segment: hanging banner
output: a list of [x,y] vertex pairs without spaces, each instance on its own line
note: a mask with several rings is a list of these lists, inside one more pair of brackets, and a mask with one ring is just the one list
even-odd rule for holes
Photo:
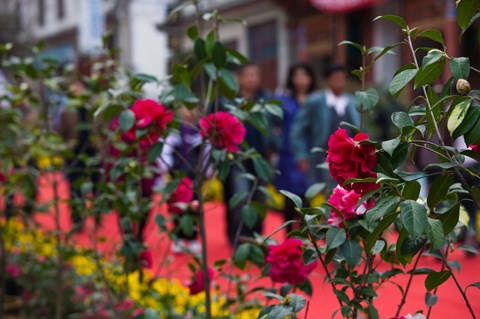
[[319,10],[324,12],[331,13],[345,13],[354,10],[359,9],[383,2],[385,0],[310,0],[311,4]]

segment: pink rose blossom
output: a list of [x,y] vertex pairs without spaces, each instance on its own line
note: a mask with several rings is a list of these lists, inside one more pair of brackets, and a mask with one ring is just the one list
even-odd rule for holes
[[20,276],[21,274],[21,270],[19,266],[17,265],[8,265],[6,269],[7,273],[13,278],[16,278]]
[[333,191],[328,201],[328,203],[336,208],[338,212],[334,209],[331,210],[331,214],[329,219],[328,224],[340,227],[344,227],[343,220],[349,220],[357,216],[365,214],[366,211],[373,206],[374,202],[368,204],[364,203],[356,209],[357,205],[362,196],[351,190],[349,191],[339,185],[337,185]]
[[182,180],[175,191],[171,195],[167,202],[169,210],[172,213],[178,214],[183,212],[182,205],[186,205],[193,201],[194,196],[193,189],[193,185],[191,179],[185,176]]
[[317,261],[307,265],[304,264],[302,258],[302,249],[303,243],[300,239],[288,238],[282,244],[276,245],[268,245],[268,254],[266,258],[266,261],[271,264],[270,277],[274,282],[284,283],[288,283],[295,285],[305,282],[309,274],[317,267]]
[[364,133],[357,134],[353,139],[349,137],[345,129],[339,129],[330,136],[328,144],[328,153],[326,161],[328,162],[331,176],[341,185],[348,190],[354,190],[359,194],[363,195],[370,191],[377,189],[379,185],[373,182],[358,183],[354,183],[347,185],[342,184],[349,179],[377,178],[377,173],[373,171],[377,163],[377,158],[374,146],[369,144],[358,144],[362,141],[368,140],[368,135]]
[[235,152],[239,151],[238,145],[241,144],[246,134],[246,130],[239,119],[227,112],[218,111],[220,112],[213,113],[205,117],[202,117],[199,122],[201,137],[208,138],[212,145],[218,148],[225,148],[229,152]]

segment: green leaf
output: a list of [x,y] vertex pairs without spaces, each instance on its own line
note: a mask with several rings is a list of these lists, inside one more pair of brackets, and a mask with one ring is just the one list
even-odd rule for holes
[[377,104],[379,100],[379,96],[376,90],[372,88],[371,88],[366,91],[357,91],[356,90],[355,95],[360,106],[364,105],[363,106],[365,111],[372,110]]
[[465,292],[469,287],[474,287],[480,289],[480,282],[476,282],[474,283],[470,284],[465,288]]
[[[477,122],[473,125],[471,129],[464,134],[464,137],[466,145],[470,145],[474,144],[476,145],[480,144],[480,130],[478,129],[480,122],[480,116],[477,120]],[[471,107],[471,109],[476,109],[480,107],[476,106],[475,107]]]
[[237,51],[231,48],[225,48],[229,56],[229,59],[235,64],[241,65],[242,64],[247,64],[249,60],[243,55]]
[[340,246],[341,245],[345,242],[346,238],[346,233],[344,229],[343,228],[335,227],[331,227],[327,232],[326,234],[327,250],[330,250]]
[[457,128],[452,134],[452,138],[456,139],[457,138],[465,134],[475,127],[480,120],[480,107],[475,107],[471,106],[468,110],[466,115],[464,119]]
[[308,200],[310,200],[315,196],[321,192],[326,186],[326,184],[324,183],[315,183],[308,188],[305,194],[305,198]]
[[369,303],[368,306],[368,314],[369,314],[368,318],[371,319],[379,319],[379,315],[377,310],[373,304]]
[[393,124],[400,129],[402,129],[406,127],[414,127],[414,123],[412,119],[407,113],[403,112],[394,112],[391,117],[392,121]]
[[340,246],[340,254],[342,255],[346,262],[350,267],[354,267],[360,262],[362,255],[362,249],[358,242],[354,240],[351,239],[346,241]]
[[294,203],[297,208],[302,208],[303,206],[303,202],[301,198],[297,195],[288,191],[284,190],[280,190],[279,192],[288,198]]
[[462,100],[457,104],[453,106],[453,110],[450,115],[448,119],[447,126],[448,129],[451,134],[461,125],[465,118],[470,107],[472,100],[469,98]]
[[443,245],[445,240],[445,236],[443,230],[443,225],[441,221],[430,218],[428,218],[428,221],[429,225],[427,229],[427,235],[430,241],[431,245],[431,251],[433,251],[437,249],[440,249]]
[[417,69],[407,69],[394,76],[391,83],[390,82],[389,90],[390,94],[394,97],[397,98],[400,93],[411,80],[415,77],[417,73]]
[[265,255],[263,251],[259,246],[255,245],[251,245],[250,248],[250,250],[248,258],[255,264],[260,267],[265,263]]
[[417,34],[417,37],[425,37],[430,39],[441,44],[442,44],[443,47],[445,47],[445,44],[442,33],[440,31],[433,29],[427,29]]
[[259,217],[257,211],[253,205],[247,205],[242,208],[242,214],[245,225],[250,229],[253,229]]
[[236,93],[238,93],[239,88],[238,83],[235,78],[235,77],[231,71],[223,68],[219,70],[219,73],[220,79],[225,86],[230,90]]
[[397,138],[382,142],[381,144],[384,151],[388,153],[391,156],[393,156],[393,153],[400,143],[402,138],[398,137]]
[[445,57],[445,53],[443,51],[436,49],[430,49],[427,54],[423,59],[421,68],[425,68],[429,65],[430,65],[439,61],[444,57]]
[[477,11],[480,4],[480,0],[462,0],[458,3],[457,12],[457,21],[461,29],[463,34],[470,25],[472,22],[472,20]]
[[405,20],[401,17],[393,15],[383,15],[385,16],[380,16],[376,17],[373,21],[379,20],[379,19],[383,20],[387,20],[395,23],[401,27],[402,29],[406,29],[407,28],[407,24]]
[[444,234],[448,235],[451,231],[453,231],[459,220],[460,214],[459,205],[458,203],[455,205],[446,212],[440,215],[439,218],[443,225],[443,228]]
[[375,205],[375,206],[370,209],[366,212],[366,220],[369,226],[370,225],[389,213],[396,211],[398,206],[400,202],[400,198],[396,196],[388,196],[390,197],[385,197],[379,200]]
[[442,102],[438,103],[439,102],[439,98],[437,94],[433,88],[429,85],[426,88],[427,96],[429,103],[431,107],[431,113],[430,111],[426,111],[427,124],[427,129],[430,134],[434,133],[436,129],[435,123],[437,123],[438,124],[441,118],[441,114],[443,109],[443,104]]
[[303,309],[303,308],[306,304],[306,300],[303,296],[296,294],[290,294],[289,297],[290,297],[290,301],[289,306],[292,307],[293,311],[296,313]]
[[375,228],[372,233],[368,236],[365,248],[367,251],[371,251],[374,245],[376,244],[377,240],[383,231],[384,231],[393,224],[399,214],[398,212],[392,212],[394,213],[387,214]]
[[468,80],[469,75],[470,71],[470,62],[469,58],[465,57],[461,57],[457,58],[452,58],[450,61],[450,68],[451,72],[455,79],[456,80],[463,79]]
[[233,262],[238,268],[243,269],[244,269],[246,262],[247,259],[250,253],[250,248],[252,246],[248,243],[244,243],[240,245],[239,245],[237,249],[235,251],[233,258]]
[[205,47],[205,42],[202,38],[198,38],[195,40],[194,47],[194,52],[197,59],[197,60],[201,60],[208,56],[207,55]]
[[436,206],[444,199],[450,187],[454,181],[454,176],[450,174],[451,175],[444,175],[437,178],[431,185],[427,200],[428,207],[432,210]]
[[224,47],[221,43],[217,41],[214,45],[212,51],[212,61],[217,68],[221,68],[225,66],[227,56],[226,55],[226,51]]
[[158,319],[160,317],[160,313],[157,311],[151,308],[148,308],[144,313],[144,319]]
[[342,41],[337,45],[349,45],[359,50],[359,52],[363,55],[365,55],[367,52],[365,48],[361,45],[357,43],[350,41]]
[[445,282],[450,278],[451,274],[448,270],[442,270],[444,271],[436,272],[434,271],[427,275],[427,276],[425,280],[425,286],[428,291],[431,291]]
[[423,234],[427,229],[428,225],[427,212],[425,207],[415,201],[411,200],[406,200],[400,204],[401,212],[401,219],[403,223],[409,234],[415,238]]
[[418,198],[420,193],[421,187],[420,183],[417,181],[413,180],[405,183],[405,185],[402,191],[402,196],[407,200],[412,200],[416,201]]
[[257,156],[253,158],[254,169],[257,175],[263,180],[267,182],[271,181],[273,177],[271,166],[269,164],[263,157]]
[[429,292],[427,292],[425,296],[425,302],[427,306],[427,307],[431,307],[435,305],[436,304],[438,300],[438,296],[434,295]]
[[380,253],[385,247],[386,246],[386,242],[383,240],[377,240],[370,251],[373,255]]
[[435,81],[442,73],[445,59],[443,57],[440,61],[426,65],[425,67],[423,66],[419,69],[415,78],[414,90],[421,86],[429,84]]
[[163,149],[164,144],[162,143],[156,143],[149,149],[147,155],[147,159],[149,163],[153,163],[161,154]]
[[189,27],[186,32],[188,36],[191,40],[195,40],[198,36],[199,34],[198,27],[195,25],[193,25]]
[[302,254],[302,260],[305,265],[308,265],[314,262],[318,257],[318,255],[315,249],[305,249]]
[[235,208],[247,198],[248,194],[247,192],[240,192],[242,193],[237,193],[233,195],[231,199],[229,201],[229,207],[230,209],[234,209]]
[[135,123],[135,115],[132,111],[128,109],[120,113],[119,119],[120,127],[123,133],[124,133],[131,129]]

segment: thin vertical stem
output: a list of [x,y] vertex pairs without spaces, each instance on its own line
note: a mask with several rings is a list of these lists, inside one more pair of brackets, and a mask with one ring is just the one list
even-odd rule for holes
[[400,303],[397,309],[397,311],[394,317],[398,317],[403,307],[406,302],[406,299],[411,285],[415,271],[417,267],[419,261],[423,253],[424,249],[423,247],[422,249],[419,253],[416,259],[409,278],[406,288],[404,292]]

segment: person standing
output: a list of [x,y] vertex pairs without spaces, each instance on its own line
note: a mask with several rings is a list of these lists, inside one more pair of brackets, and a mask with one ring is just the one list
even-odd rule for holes
[[[307,189],[307,178],[306,173],[297,167],[290,139],[291,129],[298,113],[305,103],[308,94],[312,93],[316,87],[316,81],[315,74],[312,67],[308,64],[304,63],[298,63],[291,66],[288,73],[286,87],[287,91],[276,98],[282,102],[283,112],[283,118],[274,123],[274,131],[278,138],[279,143],[278,148],[278,161],[276,167],[280,174],[276,177],[275,184],[276,188],[280,190],[286,190],[303,197]],[[292,201],[286,200],[283,212],[286,221],[294,219],[296,214],[294,205]],[[287,227],[288,232],[294,228],[290,223]]]
[[[228,174],[224,183],[224,198],[226,205],[226,212],[227,234],[230,244],[234,246],[239,243],[237,237],[253,237],[254,233],[261,233],[263,224],[262,220],[259,215],[256,222],[250,229],[243,221],[242,209],[246,203],[241,203],[232,208],[230,201],[236,193],[249,193],[254,185],[253,181],[245,177],[245,172],[256,176],[252,159],[242,161],[243,169],[237,165],[231,166]],[[246,100],[257,101],[261,99],[266,100],[270,97],[261,88],[261,73],[259,67],[254,64],[246,64],[237,70],[237,78],[240,90],[239,93],[240,97]],[[245,140],[249,147],[255,149],[261,156],[266,157],[268,152],[268,139],[250,123],[244,123],[246,131]],[[252,200],[262,202],[264,197],[258,189],[253,192]]]
[[[290,138],[293,152],[299,170],[307,174],[307,185],[319,182],[325,182],[330,188],[334,188],[334,183],[329,175],[327,170],[320,170],[317,166],[325,161],[328,142],[330,135],[338,129],[341,122],[348,122],[359,127],[360,121],[360,116],[357,110],[357,103],[353,96],[345,91],[347,82],[347,78],[346,67],[339,65],[332,65],[325,70],[324,76],[327,88],[313,93],[307,97],[304,107],[301,108],[296,117],[291,129]],[[314,148],[320,148],[325,151],[319,152],[310,152]]]

